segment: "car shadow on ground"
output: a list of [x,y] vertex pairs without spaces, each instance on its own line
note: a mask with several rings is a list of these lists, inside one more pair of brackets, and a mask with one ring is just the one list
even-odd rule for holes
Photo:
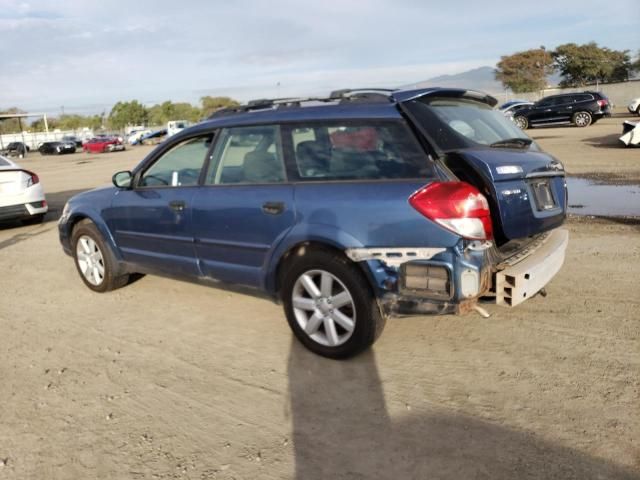
[[598,148],[613,148],[617,149],[624,148],[624,144],[618,139],[622,136],[622,132],[619,133],[606,135],[597,137],[585,138],[584,142],[589,145]]
[[[393,419],[389,416],[374,354],[369,351],[352,360],[340,362],[324,359],[309,352],[296,341],[292,342],[288,364],[290,401],[295,459],[295,478],[299,480],[320,479],[518,479],[639,479],[640,474],[560,445],[553,444],[531,433],[517,431],[451,411],[419,412],[420,408],[408,406],[406,415]],[[429,399],[425,397],[421,405],[429,405]]]

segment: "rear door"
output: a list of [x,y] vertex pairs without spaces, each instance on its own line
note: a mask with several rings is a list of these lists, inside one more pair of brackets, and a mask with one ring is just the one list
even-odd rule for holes
[[267,256],[294,224],[295,213],[292,183],[287,183],[278,127],[273,125],[229,128],[222,130],[217,141],[203,187],[198,189],[193,200],[193,227],[195,246],[201,272],[205,277],[215,280],[254,287],[261,287]]
[[117,190],[112,205],[105,217],[125,260],[149,270],[153,270],[171,274],[194,276],[199,274],[194,245],[192,225],[193,199],[197,189],[201,172],[211,146],[213,134],[206,134],[193,137],[169,146],[137,175],[135,187],[131,190]]

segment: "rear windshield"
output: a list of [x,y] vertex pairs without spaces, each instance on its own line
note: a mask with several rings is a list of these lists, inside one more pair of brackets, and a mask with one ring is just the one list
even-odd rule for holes
[[291,143],[296,164],[295,174],[300,181],[348,180],[412,179],[433,177],[432,166],[427,156],[405,123],[399,121],[389,122],[367,121],[351,121],[347,122],[327,122],[289,126],[283,133]]
[[427,133],[430,141],[441,151],[448,151],[481,146],[490,146],[509,139],[523,139],[530,143],[530,139],[510,120],[499,111],[492,109],[489,105],[469,98],[447,97],[430,97],[406,103],[407,107]]

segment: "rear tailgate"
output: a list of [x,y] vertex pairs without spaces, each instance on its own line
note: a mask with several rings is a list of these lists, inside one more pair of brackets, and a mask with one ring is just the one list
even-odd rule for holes
[[495,240],[502,244],[510,240],[525,238],[550,230],[562,224],[566,216],[567,200],[566,186],[562,164],[549,155],[539,151],[536,145],[500,113],[492,109],[498,100],[483,93],[460,89],[444,89],[434,88],[399,92],[392,94],[401,111],[406,115],[434,148],[441,160],[459,179],[473,184],[485,194],[490,204],[494,230],[498,234]]
[[[565,219],[567,206],[567,193],[564,173],[561,164],[545,153],[530,150],[480,149],[468,149],[456,153],[457,162],[462,162],[479,174],[483,185],[475,185],[490,196],[494,226],[499,227],[507,240],[528,237],[560,226]],[[457,165],[453,170],[459,170],[461,166]]]

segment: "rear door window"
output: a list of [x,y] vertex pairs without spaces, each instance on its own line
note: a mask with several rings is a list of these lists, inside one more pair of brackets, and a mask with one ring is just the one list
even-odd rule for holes
[[211,167],[207,175],[206,183],[210,185],[237,184],[261,184],[286,182],[285,173],[280,146],[278,126],[272,125],[256,126],[229,128],[222,131],[213,153]]
[[408,179],[433,177],[433,172],[429,159],[407,126],[401,122],[348,121],[350,122],[323,122],[285,127],[284,134],[287,144],[291,145],[291,156],[294,162],[293,175],[302,181]]

